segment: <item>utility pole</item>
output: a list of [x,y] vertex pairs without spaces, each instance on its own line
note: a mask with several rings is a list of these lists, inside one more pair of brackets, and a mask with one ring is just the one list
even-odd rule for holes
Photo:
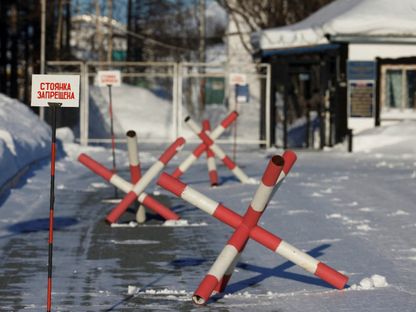
[[200,64],[205,62],[205,57],[206,43],[205,39],[206,35],[206,31],[205,10],[206,10],[205,5],[205,0],[199,0],[199,60]]
[[96,38],[95,42],[97,43],[97,47],[96,47],[98,55],[98,61],[102,61],[102,40],[101,23],[100,18],[101,20],[101,15],[99,3],[99,0],[95,0],[96,21]]
[[113,35],[112,20],[113,20],[112,15],[112,10],[113,2],[112,0],[108,0],[107,2],[108,18],[108,43],[107,58],[107,62],[111,63],[112,61],[112,57],[113,43],[112,39]]
[[[40,0],[41,2],[41,28],[40,57],[40,74],[45,74],[45,42],[46,16],[46,0]],[[44,109],[43,107],[40,107],[39,114],[41,120],[44,120],[45,116]]]
[[55,41],[55,60],[60,60],[61,49],[62,45],[62,37],[63,11],[63,2],[64,1],[60,0],[58,2],[58,24],[56,32]]
[[[199,0],[199,57],[199,63],[201,63],[199,67],[199,72],[204,75],[205,69],[203,64],[206,60],[205,49],[206,51],[206,42],[205,40],[206,36],[205,7],[205,0]],[[199,103],[199,108],[198,110],[201,117],[205,109],[205,87],[206,83],[205,81],[205,77],[202,76],[199,81],[200,82]]]

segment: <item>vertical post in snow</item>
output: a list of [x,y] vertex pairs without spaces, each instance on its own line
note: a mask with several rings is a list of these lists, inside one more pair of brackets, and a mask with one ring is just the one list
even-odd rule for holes
[[[238,120],[236,120],[233,126],[233,161],[236,162],[237,152],[237,124]],[[237,100],[237,91],[235,87],[235,110],[238,114],[238,104],[239,104]],[[236,84],[235,86],[237,86]]]
[[[112,100],[112,96],[111,87],[113,87],[109,84],[108,83],[109,97],[109,105],[110,125],[110,130],[112,149],[112,169],[113,173],[116,173],[116,166],[115,147],[115,141],[114,130],[113,117]],[[118,192],[116,186],[114,189],[115,198],[118,198]]]
[[54,219],[55,183],[55,169],[56,147],[56,116],[57,110],[61,105],[61,103],[47,103],[52,110],[52,120],[51,124],[52,128],[51,153],[51,170],[50,179],[50,202],[49,225],[48,253],[48,269],[47,304],[47,312],[51,312],[51,306],[52,302],[51,298],[52,288],[52,266],[53,244],[53,229]]

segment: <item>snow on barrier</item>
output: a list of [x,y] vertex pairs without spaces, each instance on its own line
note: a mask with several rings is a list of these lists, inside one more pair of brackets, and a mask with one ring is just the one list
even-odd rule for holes
[[218,145],[214,142],[213,138],[204,131],[192,120],[190,116],[187,116],[184,121],[194,133],[198,135],[198,136],[203,142],[207,149],[211,149],[212,151],[224,164],[242,183],[249,183],[250,181],[249,177],[239,168],[235,162],[230,159]]
[[[164,168],[167,164],[185,144],[185,139],[181,137],[171,144],[159,158],[148,170],[141,178],[132,188],[119,204],[107,215],[106,220],[107,222],[112,223],[116,222],[120,217],[127,209],[143,192],[146,187],[150,184],[151,180],[157,176]],[[145,202],[144,206],[148,206]]]
[[[210,148],[207,148],[206,150],[207,164],[209,177],[211,182],[211,186],[217,186],[218,184],[218,175],[215,160],[215,155]],[[210,121],[206,119],[207,120],[203,120],[203,131],[204,131],[209,135],[211,130]]]
[[149,195],[144,192],[144,190],[155,176],[159,174],[159,173],[183,145],[186,141],[182,138],[179,138],[162,154],[157,162],[141,177],[137,183],[132,184],[122,178],[90,157],[85,154],[80,154],[78,161],[95,173],[100,176],[113,185],[127,194],[127,195],[120,203],[105,219],[110,223],[115,223],[127,208],[136,200],[161,216],[167,220],[177,220],[181,218],[165,206]]
[[[130,171],[131,183],[136,184],[140,180],[141,176],[141,170],[139,158],[137,139],[136,132],[131,130],[126,133],[127,147]],[[136,214],[136,221],[139,223],[144,223],[146,220],[146,213],[144,205],[139,205]]]
[[[186,172],[191,166],[208,148],[204,143],[199,144],[194,150],[175,170],[172,175],[176,178],[178,178]],[[239,114],[235,111],[232,111],[227,117],[223,119],[219,125],[210,133],[210,138],[214,141],[222,135],[227,128],[235,121]]]
[[[231,274],[230,272],[244,248],[249,237],[262,245],[320,278],[336,288],[343,289],[349,278],[330,267],[293,246],[258,225],[257,222],[269,200],[275,193],[296,159],[295,153],[287,151],[283,155],[284,163],[282,171],[280,158],[273,158],[266,170],[261,183],[244,217],[241,216],[225,206],[209,198],[188,186],[169,174],[163,173],[158,181],[159,185],[221,221],[236,230],[222,253],[195,293],[193,300],[199,304],[205,303],[214,289],[222,290],[226,284]],[[280,173],[280,179],[276,178]]]

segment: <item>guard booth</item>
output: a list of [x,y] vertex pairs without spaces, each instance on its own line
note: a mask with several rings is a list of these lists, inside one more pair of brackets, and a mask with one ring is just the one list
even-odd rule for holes
[[347,133],[347,101],[346,66],[341,66],[340,60],[346,53],[346,45],[338,44],[307,48],[299,48],[269,51],[260,56],[262,61],[272,65],[271,89],[271,139],[274,144],[286,148],[307,148],[320,149],[326,146],[331,146],[343,140]]
[[401,0],[399,5],[392,6],[390,0],[377,0],[377,7],[372,0],[353,1],[335,0],[300,22],[282,27],[262,30],[251,35],[251,42],[255,50],[257,59],[272,66],[271,99],[272,120],[271,125],[272,143],[285,147],[318,147],[331,146],[343,141],[349,133],[357,134],[362,131],[387,123],[416,118],[416,24],[414,0]]

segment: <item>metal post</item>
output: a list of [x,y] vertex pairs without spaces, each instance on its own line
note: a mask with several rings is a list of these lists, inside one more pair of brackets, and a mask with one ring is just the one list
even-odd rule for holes
[[112,57],[113,43],[112,39],[113,35],[113,30],[112,23],[113,19],[112,12],[113,6],[113,2],[112,0],[108,0],[107,2],[108,22],[108,45],[107,58],[107,62],[110,63],[112,62]]
[[[112,148],[112,169],[113,173],[116,173],[116,165],[115,146],[114,126],[113,119],[112,99],[111,85],[108,85],[109,97],[109,107],[110,125],[110,129]],[[118,198],[118,193],[117,188],[114,188],[115,192],[115,198]]]
[[348,130],[347,128],[348,144],[348,152],[350,152],[350,154],[353,150],[353,130],[349,128]]
[[52,119],[51,123],[52,129],[51,152],[51,158],[50,181],[50,202],[49,225],[48,253],[48,273],[47,296],[47,312],[51,312],[52,299],[51,301],[52,287],[52,266],[53,244],[53,235],[54,213],[54,209],[55,193],[54,195],[55,187],[55,169],[56,147],[56,120],[57,110],[61,105],[61,103],[47,103],[52,110]]
[[266,107],[265,114],[266,112],[266,120],[265,118],[266,123],[265,128],[266,126],[266,147],[269,148],[271,147],[271,130],[272,132],[271,125],[271,65],[269,64],[265,64],[267,72],[266,77],[266,99],[265,103]]
[[[40,74],[45,74],[45,46],[46,18],[46,0],[41,0],[41,28],[40,49]],[[41,120],[45,120],[45,114],[44,107],[40,107],[39,110],[39,115]]]
[[[174,64],[173,65],[173,72],[172,76],[173,82],[172,92],[173,102],[173,107],[172,112],[173,112],[172,116],[173,120],[173,127],[172,136],[177,137],[179,137],[179,133],[178,122],[179,121],[178,116],[178,102],[179,104],[178,95],[178,64],[176,63]],[[173,139],[175,138],[170,138]]]
[[81,77],[81,98],[82,96],[81,105],[81,109],[79,110],[80,126],[80,144],[84,146],[88,145],[87,144],[87,140],[85,138],[85,134],[86,130],[85,127],[86,123],[85,119],[87,115],[85,112],[86,108],[86,97],[87,99],[86,91],[85,80],[89,79],[88,78],[86,74],[85,67],[85,63],[81,63],[80,65]]
[[178,67],[178,72],[177,76],[178,82],[177,81],[178,87],[178,103],[177,107],[178,121],[178,132],[177,137],[178,137],[183,134],[182,133],[182,119],[183,119],[182,115],[182,111],[183,103],[182,104],[183,98],[183,75],[182,77],[183,69],[183,64],[179,62]]

